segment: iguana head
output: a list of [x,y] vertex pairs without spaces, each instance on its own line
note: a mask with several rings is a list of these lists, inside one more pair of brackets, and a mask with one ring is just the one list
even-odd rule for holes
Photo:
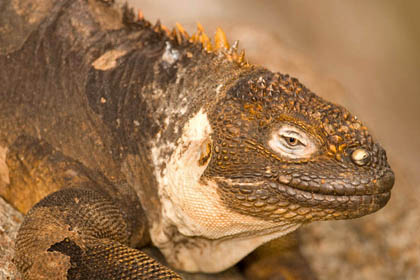
[[240,213],[275,222],[288,221],[305,222],[320,220],[356,218],[376,211],[387,203],[394,180],[394,175],[388,164],[385,151],[373,140],[366,127],[343,107],[327,102],[307,89],[295,79],[286,75],[269,73],[251,78],[245,77],[228,90],[226,97],[217,104],[210,115],[210,121],[212,129],[211,141],[200,160],[209,164],[202,177],[202,181],[211,180],[217,182],[219,195],[226,206]]

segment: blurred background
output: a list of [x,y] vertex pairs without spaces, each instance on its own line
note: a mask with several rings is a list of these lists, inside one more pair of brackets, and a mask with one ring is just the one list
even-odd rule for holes
[[191,0],[164,1],[160,0],[129,0],[130,6],[141,9],[146,18],[154,22],[159,18],[164,25],[171,27],[178,21],[190,32],[194,32],[197,20],[203,25],[209,35],[214,34],[215,27],[222,27],[232,44],[235,39],[240,41],[239,47],[245,49],[249,61],[296,77],[318,95],[345,106],[366,124],[376,139],[386,148],[390,163],[396,174],[396,183],[389,204],[378,213],[352,221],[337,221],[317,223],[305,227],[303,231],[303,250],[320,279],[420,279],[420,189],[418,185],[420,176],[420,1],[397,1],[389,0],[321,1],[299,0],[280,1],[222,0],[195,1]]

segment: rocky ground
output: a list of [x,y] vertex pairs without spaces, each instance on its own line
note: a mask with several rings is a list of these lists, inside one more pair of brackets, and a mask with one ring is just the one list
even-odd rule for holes
[[[197,18],[212,33],[218,25],[224,28],[230,40],[239,39],[241,47],[245,48],[250,61],[298,77],[301,81],[318,94],[345,106],[360,117],[386,149],[392,166],[396,174],[396,182],[390,202],[386,207],[377,213],[357,220],[316,223],[305,227],[302,233],[304,241],[303,250],[320,279],[390,279],[420,279],[420,189],[417,185],[420,180],[420,124],[420,99],[418,81],[420,74],[420,56],[418,49],[420,42],[420,21],[417,16],[420,6],[417,1],[395,1],[387,0],[338,2],[334,1],[255,1],[247,0],[223,1],[219,0],[197,1],[160,1],[130,0],[131,5],[141,8],[147,18],[155,19],[160,18],[164,24],[170,26],[178,20],[189,30],[193,30]],[[13,238],[22,217],[0,199],[0,279],[10,279],[14,270],[10,263]]]

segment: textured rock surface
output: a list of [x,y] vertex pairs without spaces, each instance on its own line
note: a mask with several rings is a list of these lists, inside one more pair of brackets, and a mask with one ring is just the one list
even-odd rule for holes
[[16,269],[12,261],[14,249],[14,240],[19,226],[23,219],[23,216],[0,197],[0,280],[22,279],[16,275]]

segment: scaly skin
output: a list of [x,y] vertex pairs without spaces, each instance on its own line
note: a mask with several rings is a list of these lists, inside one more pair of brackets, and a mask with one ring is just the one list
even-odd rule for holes
[[248,64],[236,47],[230,48],[220,31],[213,46],[202,30],[190,38],[181,27],[169,33],[159,24],[153,26],[143,19],[135,19],[129,11],[112,6],[106,1],[42,1],[33,6],[17,0],[6,2],[0,15],[5,23],[0,35],[0,148],[7,151],[7,178],[0,178],[0,194],[27,216],[18,234],[16,260],[26,279],[54,278],[59,279],[176,279],[180,276],[133,247],[142,247],[150,243],[160,249],[171,267],[192,272],[219,272],[233,265],[261,244],[280,237],[311,221],[354,218],[375,212],[387,203],[395,178],[387,162],[385,152],[372,138],[361,122],[345,109],[320,98],[291,77]]

